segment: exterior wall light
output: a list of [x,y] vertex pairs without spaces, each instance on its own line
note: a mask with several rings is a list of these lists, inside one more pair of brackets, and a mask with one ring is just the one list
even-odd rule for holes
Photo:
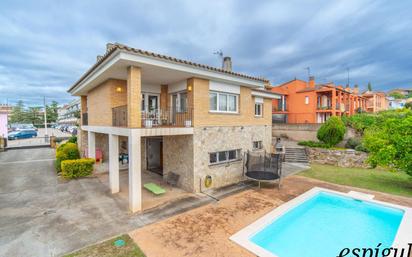
[[192,86],[190,84],[187,88],[187,89],[190,93],[192,90]]
[[116,92],[118,92],[119,93],[123,91],[122,87],[118,86],[117,88],[116,86]]

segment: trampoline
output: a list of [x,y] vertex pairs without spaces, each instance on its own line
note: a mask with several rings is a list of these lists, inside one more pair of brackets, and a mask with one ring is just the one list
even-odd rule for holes
[[265,152],[253,152],[247,151],[243,159],[244,161],[243,170],[244,176],[249,179],[254,180],[259,182],[259,189],[261,182],[273,182],[278,181],[278,187],[280,188],[281,177],[282,169],[282,154],[268,154]]

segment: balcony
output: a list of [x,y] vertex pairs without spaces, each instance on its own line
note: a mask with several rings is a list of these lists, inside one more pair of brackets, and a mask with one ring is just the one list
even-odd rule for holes
[[272,113],[281,112],[286,112],[289,110],[285,107],[282,111],[282,107],[277,106],[273,106],[272,109]]
[[330,105],[317,105],[317,110],[332,110],[332,106]]
[[[145,128],[166,127],[192,127],[193,109],[189,108],[185,110],[178,110],[175,108],[164,108],[166,109],[161,109],[146,111],[141,112],[141,127]],[[112,125],[118,127],[128,127],[127,116],[127,105],[123,106],[112,108]]]

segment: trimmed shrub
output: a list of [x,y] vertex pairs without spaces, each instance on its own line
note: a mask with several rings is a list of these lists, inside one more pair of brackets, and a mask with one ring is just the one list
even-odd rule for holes
[[77,144],[77,136],[71,136],[68,140],[69,143],[73,143]]
[[346,148],[354,149],[361,144],[360,140],[357,138],[349,138],[345,145]]
[[62,171],[61,174],[64,178],[68,178],[69,179],[83,177],[91,175],[93,170],[93,165],[95,162],[95,160],[91,158],[81,158],[83,159],[69,160],[65,160],[61,162],[61,167]]
[[310,147],[324,148],[328,148],[330,147],[322,142],[308,141],[300,141],[299,140],[298,145]]
[[56,160],[55,164],[56,172],[58,172],[58,173],[62,171],[61,163],[65,160],[70,160],[79,159],[80,157],[80,153],[77,147],[77,144],[71,143],[64,143],[59,146],[56,150]]
[[320,141],[324,143],[330,147],[334,146],[343,140],[346,129],[345,125],[342,120],[338,117],[336,116],[332,116],[320,127],[317,133],[317,137]]

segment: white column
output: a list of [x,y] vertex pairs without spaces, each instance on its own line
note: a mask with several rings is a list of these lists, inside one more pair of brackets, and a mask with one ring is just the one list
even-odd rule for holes
[[132,129],[128,140],[129,166],[129,208],[132,212],[136,212],[142,210],[142,203],[141,180],[141,142],[140,131],[137,129]]
[[109,180],[111,192],[112,194],[120,192],[119,191],[119,136],[110,134],[109,137]]
[[88,158],[93,158],[97,157],[95,155],[96,152],[95,147],[95,133],[90,131],[88,131]]
[[285,111],[285,97],[286,96],[282,95],[282,111]]

